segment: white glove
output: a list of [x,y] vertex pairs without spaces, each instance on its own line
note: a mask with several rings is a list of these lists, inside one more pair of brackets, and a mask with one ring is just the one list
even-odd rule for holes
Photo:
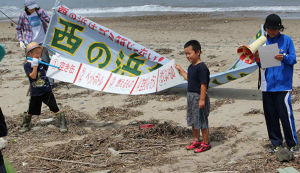
[[31,63],[31,67],[38,66],[39,64],[38,59],[37,58],[33,58],[32,62]]
[[7,141],[3,138],[0,138],[0,150],[4,149],[6,145]]
[[22,41],[20,41],[20,48],[25,49],[26,49],[26,46],[24,42]]

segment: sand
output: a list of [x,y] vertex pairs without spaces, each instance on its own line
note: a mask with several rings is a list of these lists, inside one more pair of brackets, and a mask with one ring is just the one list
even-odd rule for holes
[[[119,136],[111,131],[126,127],[133,122],[156,120],[160,122],[171,121],[177,125],[173,128],[183,128],[188,131],[185,118],[186,93],[184,89],[173,88],[158,94],[143,96],[132,96],[103,93],[77,87],[73,85],[60,84],[58,88],[54,89],[54,93],[60,106],[68,111],[70,130],[74,131],[66,135],[61,135],[53,124],[42,124],[37,121],[42,118],[55,118],[44,105],[43,114],[35,119],[35,128],[26,135],[17,134],[17,130],[21,122],[21,114],[27,110],[29,97],[25,95],[29,85],[23,69],[24,53],[19,47],[16,37],[15,27],[8,23],[1,23],[0,43],[4,44],[8,53],[2,61],[0,67],[0,104],[3,112],[9,121],[10,134],[7,138],[8,146],[3,152],[16,168],[22,172],[60,172],[65,171],[78,172],[81,166],[83,171],[106,170],[132,172],[203,172],[207,171],[272,172],[279,168],[293,166],[299,170],[300,155],[296,154],[295,161],[288,163],[277,162],[274,155],[268,154],[268,137],[262,108],[261,93],[257,88],[258,70],[244,78],[213,88],[208,91],[213,109],[209,117],[209,124],[212,129],[212,149],[206,152],[198,154],[185,150],[182,143],[187,144],[192,140],[191,136],[182,137],[176,134],[168,140],[169,136],[163,136],[165,147],[178,142],[176,147],[166,147],[149,156],[153,162],[148,164],[138,164],[138,159],[128,163],[121,159],[110,163],[115,163],[103,168],[66,163],[53,167],[56,162],[30,158],[32,154],[46,156],[45,153],[64,148],[75,146],[74,141],[79,143],[87,137],[100,135],[104,132],[110,134],[109,139],[114,140]],[[108,18],[96,18],[92,20],[117,32],[149,48],[162,54],[170,59],[174,59],[186,69],[189,64],[183,53],[183,44],[191,39],[198,39],[202,46],[201,59],[207,63],[212,74],[227,70],[237,58],[236,49],[241,45],[247,44],[257,32],[264,20],[259,18],[233,18],[211,17],[206,15],[187,14],[179,15]],[[297,57],[300,57],[300,24],[299,20],[290,20],[284,19],[283,23],[286,28],[283,33],[291,36],[294,42]],[[294,101],[293,105],[296,127],[300,129],[300,93],[295,91],[292,98]],[[298,62],[295,66],[293,87],[298,91],[300,86],[300,66]],[[89,119],[100,121],[105,125],[105,129],[98,124],[95,128],[93,123],[88,123]],[[155,144],[161,134],[153,132],[155,137],[151,137],[151,144]],[[97,145],[102,152],[111,145]],[[69,114],[78,111],[71,121]],[[66,158],[64,150],[61,150],[61,158]],[[157,160],[160,156],[165,160]],[[227,136],[220,140],[221,135]],[[86,160],[93,163],[94,159]],[[233,132],[227,129],[237,129]],[[142,163],[146,163],[144,158]],[[80,118],[84,113],[84,117]]]

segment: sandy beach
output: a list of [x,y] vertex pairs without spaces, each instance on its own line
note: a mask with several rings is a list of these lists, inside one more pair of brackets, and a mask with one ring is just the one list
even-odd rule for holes
[[[209,118],[212,149],[203,153],[195,154],[191,151],[186,151],[185,147],[192,139],[192,134],[186,123],[186,93],[184,89],[173,88],[156,94],[137,96],[119,95],[99,92],[61,83],[53,90],[60,107],[66,111],[70,133],[60,134],[54,121],[41,123],[40,119],[56,118],[44,104],[42,115],[33,118],[33,127],[31,131],[24,134],[19,134],[18,129],[22,121],[21,114],[27,110],[29,98],[26,94],[28,87],[28,82],[23,69],[24,53],[19,46],[16,36],[15,26],[5,22],[0,24],[0,43],[5,45],[7,53],[0,66],[0,105],[6,118],[9,129],[8,143],[3,153],[19,172],[90,172],[104,170],[110,170],[114,172],[201,172],[224,171],[249,172],[276,172],[277,169],[292,166],[300,172],[300,153],[296,153],[294,161],[285,163],[276,162],[276,156],[268,153],[269,144],[261,100],[261,91],[257,90],[258,70],[245,77],[209,90],[212,108]],[[111,29],[165,56],[186,68],[189,64],[183,52],[183,46],[188,40],[195,39],[201,43],[202,47],[201,58],[208,66],[212,74],[224,71],[230,67],[237,58],[236,50],[241,45],[247,44],[260,29],[260,25],[264,23],[264,19],[258,18],[226,18],[195,14],[108,18],[90,18],[95,22]],[[300,140],[300,62],[294,66],[294,89],[292,97],[294,114],[298,137]],[[283,19],[283,24],[286,28],[283,33],[291,36],[294,42],[297,57],[300,57],[300,20]],[[139,129],[139,124],[156,123],[155,128],[147,131]],[[127,155],[118,153],[116,157],[107,148],[112,148],[117,151],[128,151]],[[73,163],[56,160],[48,160],[44,158],[69,160],[86,163]]]

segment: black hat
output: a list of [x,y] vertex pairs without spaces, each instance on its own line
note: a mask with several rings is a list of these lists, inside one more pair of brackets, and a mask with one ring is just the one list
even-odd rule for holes
[[281,22],[281,18],[276,14],[271,14],[269,15],[268,15],[265,22],[263,28],[264,26],[264,30],[268,29],[266,28],[270,29],[274,29],[278,30],[276,29],[280,30],[284,28]]

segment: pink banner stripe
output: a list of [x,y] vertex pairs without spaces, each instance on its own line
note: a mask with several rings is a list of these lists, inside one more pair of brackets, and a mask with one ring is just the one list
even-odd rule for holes
[[109,77],[101,91],[103,91],[107,85],[111,78],[112,74],[112,72]]
[[158,90],[158,84],[159,74],[159,70],[158,68],[157,80],[156,89],[156,93]]
[[82,66],[82,63],[80,63],[80,65],[74,80],[73,83],[75,83],[77,79],[77,78]]
[[131,95],[139,79],[139,77],[138,77],[130,93]]

